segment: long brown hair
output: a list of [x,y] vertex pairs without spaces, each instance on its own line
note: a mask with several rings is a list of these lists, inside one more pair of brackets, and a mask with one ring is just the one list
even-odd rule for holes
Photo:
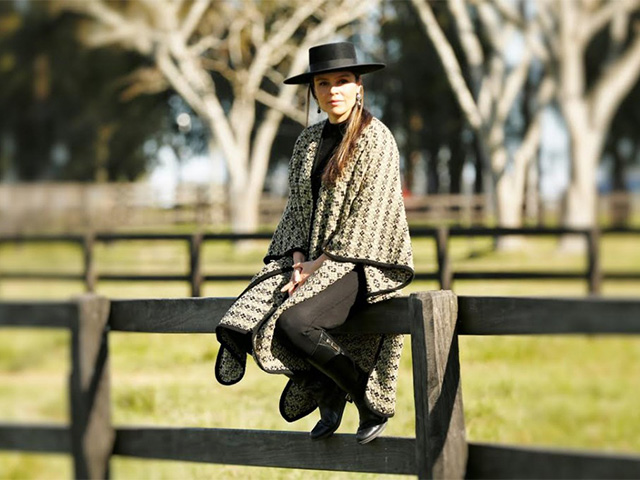
[[[355,148],[358,139],[363,131],[370,123],[373,117],[369,111],[364,108],[364,90],[362,89],[361,99],[355,103],[347,120],[347,127],[342,140],[327,164],[323,173],[322,180],[324,184],[331,186],[339,179],[350,159],[351,155]],[[307,119],[308,113],[310,94],[317,100],[313,87],[313,80],[309,85],[307,96]],[[359,82],[360,76],[356,74],[356,82]]]

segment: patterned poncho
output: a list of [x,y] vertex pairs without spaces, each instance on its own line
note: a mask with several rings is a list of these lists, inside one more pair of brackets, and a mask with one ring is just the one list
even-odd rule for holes
[[[265,267],[257,274],[221,320],[215,332],[221,345],[216,362],[216,377],[221,384],[229,385],[238,382],[244,375],[247,353],[251,353],[259,367],[267,372],[289,374],[311,368],[306,361],[283,346],[274,336],[275,322],[285,310],[317,294],[361,264],[366,281],[367,302],[374,303],[398,295],[400,289],[411,281],[414,274],[410,239],[401,191],[398,148],[392,134],[383,123],[374,118],[362,133],[343,173],[333,186],[322,185],[314,210],[310,178],[324,123],[319,123],[305,129],[296,142],[289,169],[290,196],[265,258]],[[365,397],[369,406],[383,416],[392,416],[394,412],[397,375],[403,341],[402,335],[343,334],[331,333],[369,375]],[[286,420],[293,421],[313,411],[317,405],[309,393],[301,386],[290,381],[284,389],[280,403],[280,412]],[[290,296],[279,291],[290,279],[292,268],[292,254],[294,250],[302,250],[310,261],[323,253],[329,258]]]

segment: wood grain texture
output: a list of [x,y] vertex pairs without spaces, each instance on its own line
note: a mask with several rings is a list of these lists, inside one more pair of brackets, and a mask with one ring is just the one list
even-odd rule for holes
[[640,300],[634,299],[625,300],[621,299],[586,298],[572,299],[558,298],[504,297],[472,297],[458,296],[459,322],[458,333],[465,335],[509,335],[532,334],[640,334]]
[[36,327],[59,328],[69,328],[77,314],[77,306],[72,302],[0,302],[0,327],[19,327],[32,328]]
[[196,234],[191,237],[189,243],[190,275],[191,297],[200,297],[201,295],[202,276],[201,267],[201,254],[202,234]]
[[125,456],[223,464],[254,466],[395,474],[415,474],[414,440],[406,438],[382,437],[366,445],[358,445],[354,435],[337,434],[324,441],[311,441],[306,432],[288,432],[252,430],[177,428],[118,428],[114,454]]
[[415,446],[416,468],[416,473],[419,479],[428,479],[433,478],[432,461],[429,457],[429,440],[428,436],[429,428],[429,390],[427,382],[428,376],[428,370],[426,350],[428,345],[426,324],[424,316],[426,311],[428,316],[428,305],[431,301],[430,297],[421,298],[417,295],[410,296],[411,334],[412,370],[414,398],[416,442]]
[[467,450],[458,354],[458,345],[456,331],[457,306],[456,297],[451,291],[418,292],[410,297],[413,302],[412,349],[416,419],[416,437],[418,476],[422,478],[455,479],[464,477],[466,468]]
[[71,449],[70,432],[68,426],[58,425],[49,425],[41,424],[37,425],[0,423],[0,450],[20,451],[36,453],[70,453]]
[[111,424],[110,403],[110,378],[108,356],[108,320],[110,303],[108,299],[88,294],[77,298],[78,316],[72,328],[71,354],[72,358],[72,370],[69,383],[71,429],[71,446],[74,463],[75,478],[99,479],[108,477],[109,469],[109,462],[115,437],[115,433]]
[[607,454],[599,452],[558,450],[486,444],[473,444],[469,444],[469,456],[467,474],[467,478],[472,479],[482,478],[501,479],[640,479],[640,456],[630,456]]
[[[115,331],[170,333],[213,333],[220,320],[233,302],[233,298],[188,298],[180,299],[115,300],[111,302],[111,310],[109,322],[110,328]],[[374,333],[409,333],[408,306],[408,299],[403,297],[368,306],[351,319],[343,326],[335,331],[350,332],[354,331]]]

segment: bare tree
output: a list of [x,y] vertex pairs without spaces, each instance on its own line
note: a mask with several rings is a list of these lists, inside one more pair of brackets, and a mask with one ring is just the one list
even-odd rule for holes
[[[82,37],[90,47],[116,45],[143,54],[152,60],[152,66],[134,73],[127,94],[133,95],[145,92],[173,88],[201,118],[211,133],[212,140],[223,153],[229,174],[229,194],[233,232],[254,231],[258,223],[258,207],[266,173],[272,145],[282,120],[286,116],[302,124],[306,122],[305,114],[299,106],[296,87],[282,85],[282,79],[301,72],[306,68],[308,48],[338,35],[347,36],[350,26],[376,5],[377,0],[290,0],[286,2],[256,2],[249,0],[214,2],[210,0],[176,1],[132,0],[124,2],[57,0],[56,7],[81,13],[90,19]],[[220,83],[214,80],[212,72],[220,75],[232,91],[228,103],[220,93]],[[265,106],[264,115],[258,115],[258,104]]]
[[[538,84],[535,94],[536,102],[531,119],[521,142],[515,152],[510,153],[505,144],[505,131],[509,114],[514,106],[526,80],[534,58],[546,59],[546,51],[540,43],[539,27],[537,23],[527,21],[522,13],[511,4],[501,0],[473,2],[474,12],[477,16],[477,22],[472,21],[471,6],[462,0],[447,0],[448,9],[455,23],[461,46],[468,66],[469,80],[465,79],[461,63],[437,21],[431,6],[427,0],[412,0],[425,28],[427,34],[435,46],[449,81],[466,119],[478,136],[489,161],[495,187],[498,222],[501,226],[515,227],[521,225],[523,197],[527,166],[534,160],[540,142],[542,110],[553,97],[555,82],[547,72]],[[508,61],[510,43],[521,40],[522,44],[518,63],[510,65]],[[481,29],[489,43],[488,53],[484,52],[480,42]]]
[[[598,164],[603,152],[605,140],[613,118],[621,103],[636,83],[640,75],[640,22],[630,26],[631,15],[640,13],[640,0],[586,0],[560,1],[547,0],[538,2],[537,13],[551,57],[557,66],[558,99],[569,133],[571,149],[571,180],[566,199],[565,223],[571,227],[586,228],[596,225],[597,182],[596,177]],[[607,60],[598,78],[589,87],[586,81],[585,52],[590,41],[605,28],[609,28],[610,46]]]

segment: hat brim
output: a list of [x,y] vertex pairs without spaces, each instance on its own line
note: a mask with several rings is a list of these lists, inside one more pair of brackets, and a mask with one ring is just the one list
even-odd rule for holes
[[326,73],[346,70],[358,74],[365,74],[374,72],[382,69],[386,67],[386,65],[381,63],[369,63],[365,64],[361,64],[343,65],[335,67],[308,72],[287,78],[283,83],[291,85],[300,84],[306,84],[311,83],[313,77],[322,73]]

